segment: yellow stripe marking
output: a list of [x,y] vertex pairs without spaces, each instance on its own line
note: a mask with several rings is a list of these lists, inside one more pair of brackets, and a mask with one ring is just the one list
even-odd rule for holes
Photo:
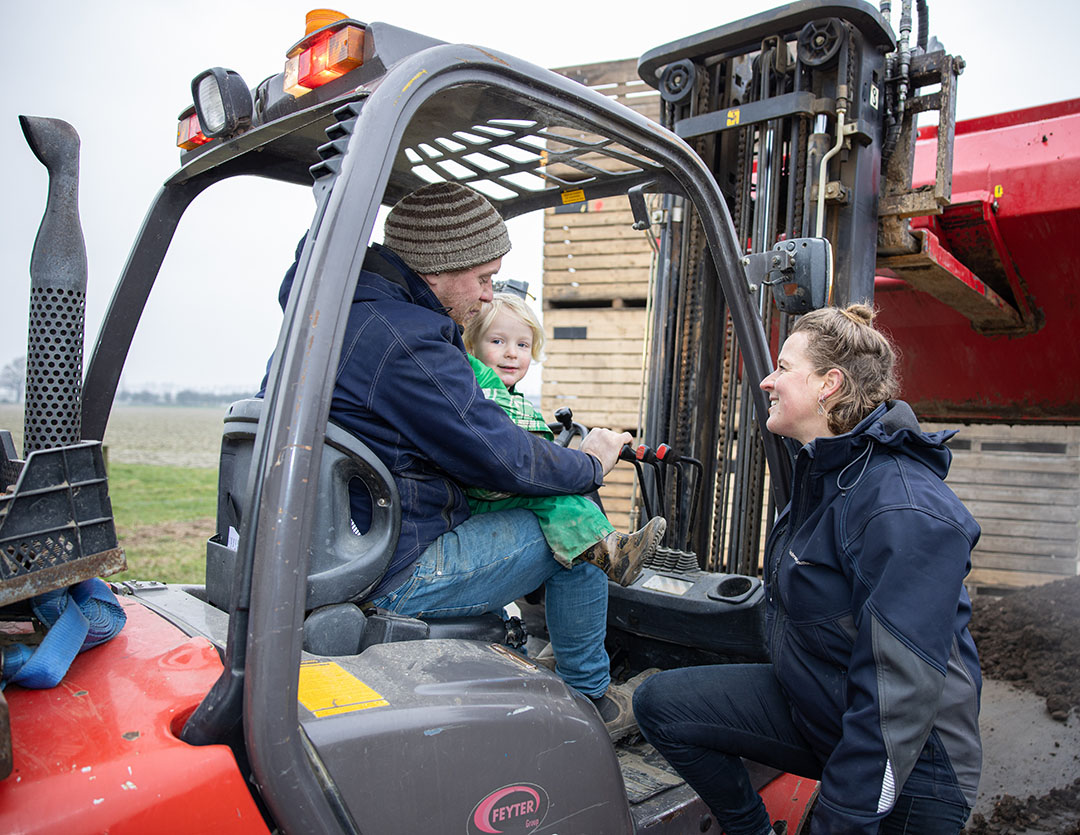
[[300,664],[298,691],[298,700],[306,709],[319,718],[382,706],[389,704],[380,694],[334,662],[328,661],[305,661]]

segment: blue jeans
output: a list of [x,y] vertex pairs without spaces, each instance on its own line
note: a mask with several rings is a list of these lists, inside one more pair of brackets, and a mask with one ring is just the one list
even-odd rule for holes
[[[639,686],[634,695],[634,712],[644,737],[664,756],[710,808],[726,835],[765,835],[771,826],[764,804],[754,790],[741,757],[784,771],[820,780],[823,765],[791,719],[789,702],[769,664],[733,664],[679,669],[656,674]],[[900,794],[892,812],[876,826],[864,830],[889,835],[958,835],[969,811],[953,803]]]
[[402,615],[431,618],[468,616],[500,611],[508,604],[543,585],[545,592],[547,625],[557,663],[556,671],[568,684],[589,697],[600,697],[610,682],[608,655],[604,647],[607,612],[607,576],[593,564],[584,561],[568,570],[555,561],[533,513],[522,508],[475,515],[442,536],[424,551],[411,577],[394,590],[371,600],[372,604]]

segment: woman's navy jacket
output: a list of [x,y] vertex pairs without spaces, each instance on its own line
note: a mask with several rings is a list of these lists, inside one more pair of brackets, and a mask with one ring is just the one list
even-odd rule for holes
[[923,433],[907,403],[892,401],[881,405],[849,434],[815,439],[797,453],[791,502],[778,519],[766,547],[767,614],[769,646],[774,670],[791,703],[793,718],[823,763],[820,797],[814,815],[814,832],[873,833],[900,793],[935,798],[973,807],[982,763],[978,719],[981,678],[976,648],[967,628],[971,607],[963,582],[981,529],[944,481],[952,455],[943,445],[953,432]]
[[[330,418],[367,444],[393,475],[402,505],[401,535],[385,576],[367,596],[375,597],[402,584],[424,550],[440,536],[470,518],[462,483],[520,495],[585,494],[600,487],[603,479],[601,464],[594,456],[561,447],[517,427],[500,406],[484,397],[467,359],[459,329],[424,281],[391,251],[375,243],[369,249],[352,300],[330,408]],[[370,519],[370,497],[362,487],[351,494],[353,521],[360,530],[366,530]],[[284,279],[279,295],[283,308],[287,301],[296,267],[295,262]]]

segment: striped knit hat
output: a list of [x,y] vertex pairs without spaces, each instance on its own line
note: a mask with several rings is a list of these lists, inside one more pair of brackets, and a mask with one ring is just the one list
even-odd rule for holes
[[504,221],[488,200],[476,191],[456,183],[441,182],[424,186],[401,199],[387,216],[384,228],[384,245],[396,253],[411,269],[420,274],[434,274],[467,269],[499,258],[509,252],[511,245]]

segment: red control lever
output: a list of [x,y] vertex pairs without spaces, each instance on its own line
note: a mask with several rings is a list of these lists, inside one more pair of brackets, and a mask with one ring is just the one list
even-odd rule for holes
[[637,447],[635,455],[638,461],[651,464],[655,463],[657,459],[656,453],[649,446],[642,444]]

